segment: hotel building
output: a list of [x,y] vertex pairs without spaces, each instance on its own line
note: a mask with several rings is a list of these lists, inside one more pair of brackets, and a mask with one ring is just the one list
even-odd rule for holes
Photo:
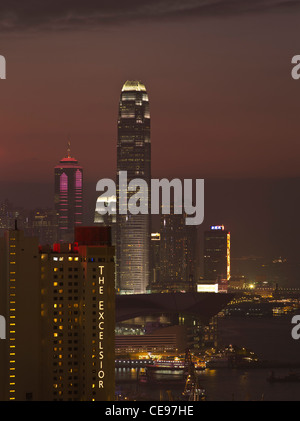
[[75,230],[75,243],[69,244],[56,244],[52,250],[42,249],[41,256],[42,300],[41,304],[42,316],[42,333],[43,343],[42,347],[43,371],[42,381],[43,387],[43,396],[45,400],[97,400],[109,401],[114,400],[114,340],[115,320],[114,249],[111,245],[110,229],[105,227],[80,227]]
[[0,339],[0,400],[39,401],[97,400],[102,401],[114,400],[115,379],[114,375],[115,357],[114,333],[115,329],[115,314],[114,249],[111,245],[110,227],[77,227],[75,231],[75,243],[58,243],[53,246],[39,246],[37,238],[24,236],[23,232],[17,229],[7,231],[4,238],[0,238],[0,314],[6,322],[6,332],[5,339]]

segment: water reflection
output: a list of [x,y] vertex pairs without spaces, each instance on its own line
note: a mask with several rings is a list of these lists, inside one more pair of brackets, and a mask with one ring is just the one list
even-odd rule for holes
[[[222,369],[207,369],[197,373],[199,385],[205,389],[208,401],[296,401],[300,400],[300,392],[299,383],[273,384],[269,383],[267,379],[270,373],[270,369],[256,369],[244,370],[220,368]],[[128,395],[129,400],[147,400],[162,401],[179,400],[184,389],[185,379],[182,372],[178,371],[162,370],[153,374],[156,381],[145,383],[139,381],[140,369],[132,368],[118,368],[116,371],[116,389]],[[275,373],[279,376],[287,374],[287,369],[278,369]]]

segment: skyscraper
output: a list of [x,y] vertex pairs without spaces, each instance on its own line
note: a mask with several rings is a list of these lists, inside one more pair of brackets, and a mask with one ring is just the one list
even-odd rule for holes
[[189,226],[185,224],[185,214],[175,214],[172,205],[170,214],[162,214],[160,220],[160,275],[158,284],[155,287],[157,292],[168,292],[193,291],[195,288],[196,273],[197,233],[195,226]]
[[162,214],[160,218],[160,232],[161,236],[160,245],[160,292],[178,292],[186,289],[185,266],[184,227],[184,218],[182,214],[174,214],[173,207],[172,208],[170,214]]
[[83,224],[83,169],[75,158],[71,157],[70,146],[70,142],[68,142],[67,156],[61,159],[59,164],[55,168],[55,197],[54,201],[56,210],[59,216],[59,242],[72,242],[74,239],[74,228]]
[[121,93],[119,106],[118,129],[117,158],[117,209],[116,254],[117,288],[122,293],[145,293],[150,280],[150,248],[151,220],[150,211],[146,214],[122,214],[118,213],[120,194],[127,194],[119,183],[119,175],[121,171],[127,171],[127,182],[137,178],[145,180],[148,185],[148,204],[150,209],[151,154],[150,129],[150,116],[148,95],[144,84],[138,81],[127,81],[123,86]]
[[222,279],[229,280],[230,276],[230,233],[225,229],[224,225],[220,225],[216,226],[211,226],[209,231],[205,231],[204,236],[204,279],[213,281]]

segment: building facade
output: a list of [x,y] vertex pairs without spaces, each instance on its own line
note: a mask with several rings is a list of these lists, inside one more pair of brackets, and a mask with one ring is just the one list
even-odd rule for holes
[[[119,105],[118,128],[117,157],[117,214],[116,237],[116,257],[117,285],[119,293],[145,293],[150,281],[150,245],[151,223],[150,206],[151,162],[150,121],[149,100],[145,85],[138,81],[128,81],[123,85]],[[147,201],[150,211],[146,214],[119,214],[120,197],[127,195],[128,200],[130,196],[127,192],[127,186],[120,185],[119,180],[120,172],[126,172],[128,184],[132,179],[141,179],[146,181],[148,185],[148,192],[140,192]]]
[[38,238],[32,237],[25,237],[24,232],[16,228],[6,231],[4,237],[0,238],[0,314],[4,316],[6,321],[6,340],[0,340],[0,400],[11,401],[41,400],[41,387],[40,368],[41,364],[40,347],[40,280]]
[[189,226],[185,224],[185,214],[175,214],[172,205],[170,214],[162,214],[160,218],[160,275],[158,281],[153,286],[155,292],[174,292],[187,291],[191,292],[196,290],[197,259],[197,231],[195,226]]
[[23,231],[17,229],[7,231],[4,237],[0,238],[0,306],[1,322],[5,320],[6,334],[4,339],[1,329],[0,352],[0,400],[37,401],[114,401],[115,379],[114,373],[115,363],[115,294],[114,249],[111,245],[111,236],[110,229],[106,227],[77,227],[75,231],[75,243],[57,243],[53,246],[39,246],[37,238],[24,236]]
[[210,230],[204,232],[204,279],[213,281],[222,279],[229,280],[230,278],[230,232],[225,229],[224,225],[215,225],[210,227]]
[[42,380],[44,400],[57,401],[114,401],[115,380],[114,375],[114,354],[115,307],[114,296],[115,292],[114,273],[114,249],[111,245],[109,228],[101,227],[82,227],[75,230],[75,243],[63,244],[58,244],[51,250],[46,248],[41,251],[42,297],[42,349],[43,371]]
[[58,216],[57,212],[53,209],[36,209],[32,211],[31,210],[30,214],[28,227],[25,229],[25,233],[29,236],[37,237],[39,240],[39,244],[42,245],[50,244],[51,245],[58,242],[59,227],[58,226]]

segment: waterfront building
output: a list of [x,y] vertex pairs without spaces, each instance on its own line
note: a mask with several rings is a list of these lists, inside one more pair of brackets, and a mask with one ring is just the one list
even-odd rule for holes
[[151,333],[142,335],[116,335],[116,354],[130,354],[147,353],[165,353],[165,352],[173,354],[181,353],[185,351],[189,344],[188,330],[187,330],[186,326],[181,325],[172,325],[174,326],[158,327]]

